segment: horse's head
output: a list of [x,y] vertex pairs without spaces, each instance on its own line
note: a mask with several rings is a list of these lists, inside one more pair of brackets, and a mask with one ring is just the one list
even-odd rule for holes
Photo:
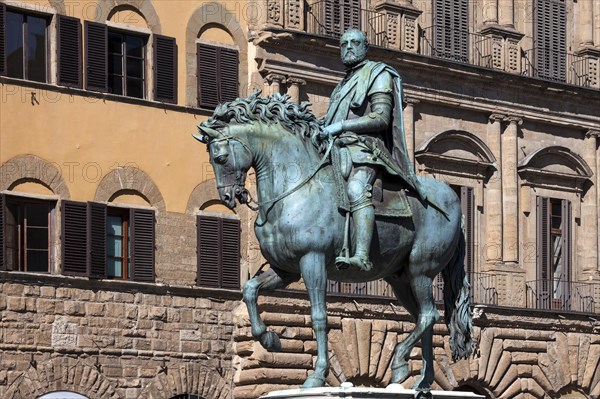
[[221,200],[228,208],[233,209],[236,205],[236,197],[240,203],[246,203],[250,200],[250,196],[245,186],[245,182],[248,171],[252,164],[252,154],[247,144],[235,135],[235,127],[228,126],[217,129],[211,128],[204,121],[199,127],[199,131],[202,135],[193,135],[198,140],[207,145],[210,161],[214,171],[218,190]]

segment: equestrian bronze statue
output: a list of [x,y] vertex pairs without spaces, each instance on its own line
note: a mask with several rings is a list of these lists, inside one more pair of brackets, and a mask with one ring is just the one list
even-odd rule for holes
[[[317,357],[314,371],[304,383],[304,387],[323,387],[329,368],[327,334],[326,281],[362,282],[384,279],[393,289],[399,301],[416,320],[415,328],[404,340],[396,345],[391,365],[393,383],[402,383],[410,374],[408,359],[413,346],[421,339],[423,364],[420,376],[414,388],[420,391],[429,390],[434,378],[433,326],[440,318],[433,296],[432,281],[441,272],[444,280],[444,317],[449,330],[453,360],[468,357],[472,351],[470,297],[468,280],[464,270],[465,241],[461,225],[461,209],[459,198],[448,185],[427,177],[416,176],[408,160],[403,133],[400,77],[395,70],[384,64],[366,60],[367,39],[356,31],[349,31],[341,38],[342,57],[358,59],[348,63],[348,76],[336,89],[323,124],[308,109],[308,103],[297,104],[288,101],[289,96],[260,97],[258,92],[246,98],[219,105],[210,119],[200,125],[197,139],[207,145],[221,201],[230,208],[252,201],[244,182],[250,168],[255,169],[258,211],[254,229],[263,255],[271,266],[246,282],[243,288],[243,298],[248,308],[252,333],[268,351],[281,350],[279,337],[267,328],[259,315],[257,301],[258,293],[285,287],[303,276],[311,305],[311,317],[317,343]],[[295,165],[300,174],[299,179],[289,179],[281,164]]]

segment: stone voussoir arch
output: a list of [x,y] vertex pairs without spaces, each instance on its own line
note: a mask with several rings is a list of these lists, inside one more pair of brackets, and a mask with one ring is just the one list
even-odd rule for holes
[[145,20],[150,30],[156,34],[161,34],[161,25],[159,17],[151,1],[152,0],[103,0],[99,4],[95,14],[95,21],[103,23],[107,21],[116,8],[124,8],[122,7],[132,8],[139,12]]
[[29,182],[39,183],[50,190],[62,199],[70,199],[70,192],[62,175],[62,167],[57,163],[52,163],[34,155],[22,155],[13,158],[7,161],[0,166],[0,191],[5,190],[10,190],[20,183]]
[[71,391],[89,398],[118,399],[124,399],[118,393],[113,385],[102,373],[100,368],[77,359],[64,357],[45,361],[40,361],[21,374],[6,392],[2,399],[33,399],[50,392],[63,391]]
[[158,187],[150,177],[143,171],[135,167],[126,166],[116,168],[106,175],[100,182],[95,193],[94,200],[98,202],[111,202],[118,194],[134,192],[138,194],[152,206],[160,211],[165,211],[166,207],[163,197]]
[[224,4],[212,2],[203,5],[196,9],[188,21],[186,32],[186,100],[186,104],[190,106],[197,106],[197,68],[196,41],[203,28],[208,25],[220,27],[229,33],[232,37],[235,43],[239,48],[239,86],[241,90],[240,96],[245,96],[244,90],[248,85],[248,73],[247,38],[235,14],[226,8]]
[[212,369],[195,364],[188,363],[177,366],[168,367],[165,372],[159,373],[142,391],[137,399],[168,399],[180,395],[190,394],[212,399],[232,399],[232,389],[229,382],[224,378],[213,368]]

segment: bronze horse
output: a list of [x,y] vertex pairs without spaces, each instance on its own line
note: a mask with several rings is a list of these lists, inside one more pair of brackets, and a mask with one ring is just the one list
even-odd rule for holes
[[[449,330],[453,360],[469,357],[472,349],[469,284],[464,271],[465,242],[461,225],[461,209],[458,197],[448,185],[430,178],[419,177],[421,185],[445,210],[447,215],[409,195],[412,218],[385,218],[377,220],[371,250],[372,270],[336,270],[335,259],[344,244],[345,216],[339,211],[335,199],[334,172],[328,157],[331,146],[318,142],[319,122],[304,103],[300,105],[288,102],[289,96],[260,97],[258,92],[246,98],[219,105],[210,119],[199,126],[201,135],[195,137],[207,145],[221,200],[230,208],[250,200],[245,181],[248,170],[254,168],[257,180],[258,212],[255,229],[262,253],[271,267],[247,281],[243,288],[243,298],[248,308],[252,333],[267,350],[276,351],[281,349],[278,336],[267,329],[258,312],[257,299],[259,292],[282,288],[303,277],[311,304],[312,324],[317,342],[317,359],[314,370],[302,387],[319,387],[324,385],[329,368],[327,336],[326,289],[327,279],[348,282],[362,282],[383,279],[391,285],[399,301],[416,320],[415,328],[404,340],[396,345],[392,362],[392,383],[402,383],[409,375],[408,358],[412,348],[421,339],[423,363],[421,374],[414,388],[420,391],[429,390],[434,377],[432,336],[434,323],[440,319],[432,293],[432,280],[441,271],[444,279],[445,320]],[[292,179],[287,171],[291,164],[297,173]]]

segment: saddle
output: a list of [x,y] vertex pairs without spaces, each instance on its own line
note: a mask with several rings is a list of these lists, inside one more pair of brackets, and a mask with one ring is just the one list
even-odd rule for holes
[[[412,211],[407,197],[406,190],[399,181],[391,180],[389,175],[384,173],[379,175],[373,185],[372,198],[376,218],[385,217],[393,217],[397,218],[412,217]],[[334,171],[334,183],[336,186],[336,200],[339,210],[345,213],[350,212],[350,207],[346,187],[346,181],[343,170],[349,168],[348,163],[352,164],[347,150],[334,145],[331,152],[331,158]]]

